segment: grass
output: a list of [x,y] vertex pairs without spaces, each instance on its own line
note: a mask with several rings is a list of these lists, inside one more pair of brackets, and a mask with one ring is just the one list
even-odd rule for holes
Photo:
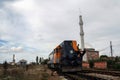
[[24,69],[26,68],[17,67],[13,68],[9,68],[6,72],[6,74],[2,73],[5,71],[2,69],[0,69],[0,80],[49,80],[47,79],[51,76],[45,71],[44,67],[45,68],[44,66],[39,66],[33,65],[35,66],[30,66],[28,70]]

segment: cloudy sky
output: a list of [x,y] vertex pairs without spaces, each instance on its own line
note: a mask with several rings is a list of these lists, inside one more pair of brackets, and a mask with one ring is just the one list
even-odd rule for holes
[[80,43],[79,28],[79,15],[81,14],[83,17],[84,24],[85,40],[86,47],[95,48],[95,49],[100,51],[100,55],[104,54],[110,56],[109,43],[111,40],[113,43],[114,56],[120,56],[120,51],[119,53],[120,45],[120,1],[118,0],[0,0],[0,62],[7,60],[11,61],[12,59],[12,55],[15,54],[16,56],[17,61],[24,58],[25,59],[31,61],[35,61],[35,56],[39,56],[47,58],[48,55],[52,50],[54,48],[63,41],[66,40],[77,40],[78,43]]

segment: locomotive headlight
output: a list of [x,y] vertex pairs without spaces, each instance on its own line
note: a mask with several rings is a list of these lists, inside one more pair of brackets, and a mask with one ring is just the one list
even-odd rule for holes
[[70,53],[73,54],[73,50],[70,50]]

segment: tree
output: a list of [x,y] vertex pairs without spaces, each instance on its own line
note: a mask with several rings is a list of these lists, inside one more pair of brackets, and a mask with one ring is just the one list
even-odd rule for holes
[[107,67],[110,69],[112,69],[115,64],[115,61],[111,60],[107,60]]
[[6,60],[3,64],[4,71],[4,75],[6,75],[7,74],[8,64]]
[[90,68],[93,68],[94,66],[94,61],[92,60],[90,60],[89,63]]
[[115,58],[115,62],[119,62],[120,60],[120,59],[117,55]]
[[36,64],[38,64],[38,56],[36,56]]
[[102,60],[107,60],[108,58],[108,56],[106,55],[101,55],[100,58]]
[[6,60],[3,64],[3,68],[6,69],[8,69],[8,64]]
[[41,56],[39,59],[39,64],[41,64],[42,60]]

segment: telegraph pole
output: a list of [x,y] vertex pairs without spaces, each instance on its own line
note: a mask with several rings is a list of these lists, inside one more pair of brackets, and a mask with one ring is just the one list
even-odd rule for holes
[[111,57],[113,57],[113,52],[112,45],[112,41],[110,41],[110,47]]

